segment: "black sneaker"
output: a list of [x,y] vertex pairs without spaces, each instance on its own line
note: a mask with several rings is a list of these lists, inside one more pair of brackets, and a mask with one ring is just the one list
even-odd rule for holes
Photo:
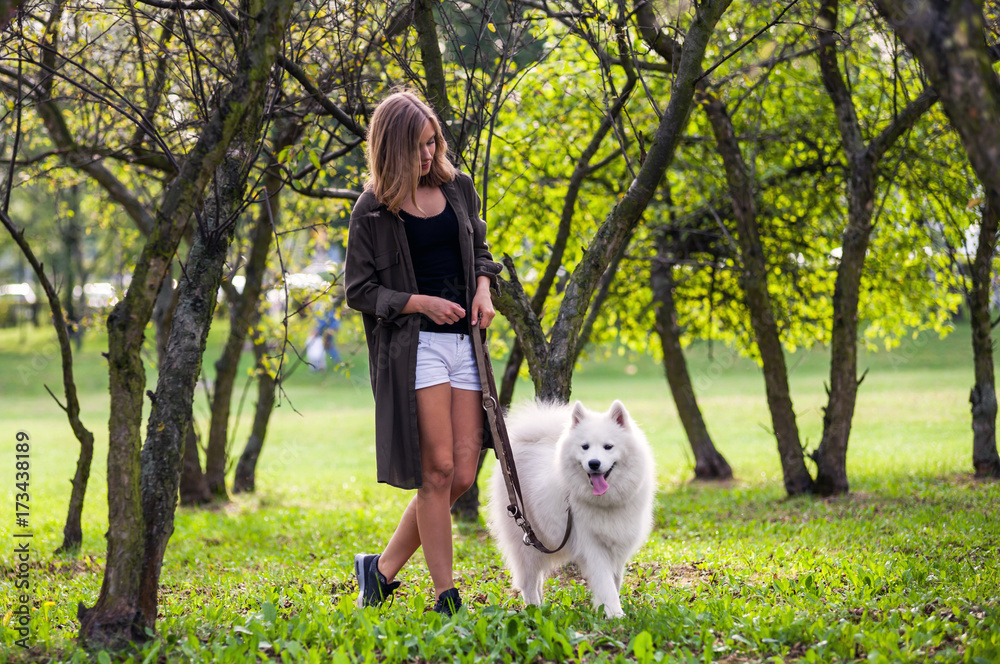
[[354,569],[359,589],[356,603],[358,607],[373,606],[379,606],[392,595],[393,591],[400,586],[400,582],[388,583],[385,577],[378,571],[377,562],[380,556],[376,554],[356,554],[354,562]]
[[441,593],[433,607],[433,611],[438,613],[445,617],[453,616],[462,607],[462,602],[459,593],[456,588],[451,588]]

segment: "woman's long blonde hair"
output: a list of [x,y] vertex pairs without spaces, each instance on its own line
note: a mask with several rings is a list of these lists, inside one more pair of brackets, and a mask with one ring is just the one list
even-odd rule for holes
[[[365,152],[369,171],[365,185],[392,213],[397,213],[408,198],[415,203],[417,186],[439,186],[454,179],[454,168],[447,158],[447,145],[434,112],[411,91],[399,91],[385,98],[374,110],[369,127]],[[429,174],[420,176],[419,141],[428,121],[433,126],[435,135],[435,151]]]

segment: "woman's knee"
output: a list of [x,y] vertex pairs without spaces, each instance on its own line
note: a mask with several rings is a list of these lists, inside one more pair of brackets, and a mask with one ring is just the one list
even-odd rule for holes
[[427,489],[437,492],[451,491],[455,478],[455,469],[453,465],[447,464],[436,464],[429,468],[425,468],[423,472],[423,486]]
[[453,502],[470,489],[475,482],[476,475],[474,471],[470,472],[456,472],[452,485],[451,498]]

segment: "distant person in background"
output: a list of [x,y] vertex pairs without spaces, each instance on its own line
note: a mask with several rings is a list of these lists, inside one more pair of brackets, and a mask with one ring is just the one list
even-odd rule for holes
[[333,307],[318,319],[317,333],[321,337],[326,354],[335,366],[342,362],[342,358],[336,346],[336,336],[337,332],[340,328],[340,321],[336,314],[336,307]]
[[390,95],[378,105],[372,116],[366,144],[368,180],[351,216],[345,266],[346,303],[362,313],[369,351],[371,381],[375,400],[377,480],[416,492],[382,554],[358,554],[355,559],[359,606],[380,606],[400,584],[394,577],[421,546],[437,597],[433,610],[448,617],[463,605],[454,582],[450,507],[474,482],[480,452],[489,435],[484,429],[481,386],[470,334],[488,326],[495,315],[489,288],[501,268],[494,262],[485,242],[486,226],[479,216],[481,203],[470,176],[457,172],[447,158],[447,147],[437,118],[426,104],[407,91]]
[[[327,362],[326,363],[327,356],[324,344],[324,339],[321,322],[318,318],[316,324],[311,326],[305,345],[305,350],[306,360],[309,365],[312,372],[322,372],[326,370]],[[302,315],[307,316],[306,310],[303,310]]]

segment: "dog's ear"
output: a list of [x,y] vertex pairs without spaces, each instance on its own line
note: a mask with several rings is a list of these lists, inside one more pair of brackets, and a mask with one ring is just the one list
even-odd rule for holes
[[586,417],[586,410],[581,401],[577,400],[573,407],[571,417],[571,427],[575,427],[581,421]]
[[630,417],[624,405],[619,400],[615,400],[612,404],[609,411],[609,415],[613,421],[621,427],[626,430],[630,428]]

